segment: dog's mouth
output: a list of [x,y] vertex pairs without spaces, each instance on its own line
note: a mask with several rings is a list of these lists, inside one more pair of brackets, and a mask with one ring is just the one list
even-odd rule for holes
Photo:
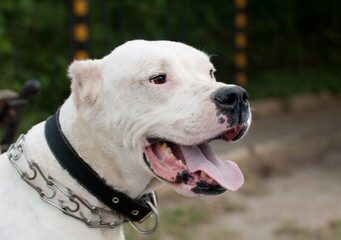
[[196,145],[183,145],[170,141],[157,138],[147,138],[148,142],[144,152],[144,159],[146,163],[155,175],[179,188],[183,188],[197,194],[211,195],[223,193],[227,190],[235,191],[243,185],[244,180],[243,175],[237,164],[232,161],[221,161],[212,150],[208,143],[216,139],[222,139],[228,141],[235,141],[241,138],[247,130],[247,126],[243,125],[239,125],[229,129],[218,136],[208,139],[201,143]]

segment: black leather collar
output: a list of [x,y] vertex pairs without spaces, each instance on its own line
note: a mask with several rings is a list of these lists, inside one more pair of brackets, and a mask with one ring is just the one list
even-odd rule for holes
[[100,201],[114,211],[122,215],[131,221],[135,221],[142,222],[148,215],[152,214],[152,210],[146,201],[150,201],[155,205],[156,203],[152,201],[150,194],[146,194],[139,200],[135,200],[123,193],[114,189],[105,182],[105,179],[101,178],[76,152],[62,132],[59,121],[59,109],[56,114],[48,118],[45,125],[45,137],[50,149],[61,166],[68,171],[71,176],[90,193]]

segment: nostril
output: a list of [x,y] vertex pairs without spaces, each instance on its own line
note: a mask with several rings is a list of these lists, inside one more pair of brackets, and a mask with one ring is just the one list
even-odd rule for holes
[[242,100],[243,102],[247,102],[249,97],[248,96],[247,92],[244,92],[242,95]]
[[238,100],[238,95],[233,93],[228,93],[230,94],[219,94],[214,97],[214,100],[218,103],[222,105],[229,105],[231,106],[235,104]]
[[235,104],[237,102],[238,98],[237,94],[232,94],[234,93],[230,94],[226,96],[226,100],[223,102],[222,103],[224,104],[231,105],[231,106]]

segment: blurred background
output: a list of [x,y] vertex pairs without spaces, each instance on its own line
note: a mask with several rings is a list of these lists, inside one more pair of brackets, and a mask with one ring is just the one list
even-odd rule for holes
[[[27,111],[20,124],[20,132],[26,131],[34,124],[43,120],[57,109],[68,96],[70,81],[66,75],[67,66],[75,58],[101,58],[112,51],[116,46],[133,39],[157,40],[162,39],[184,42],[210,54],[217,69],[216,78],[221,82],[242,84],[248,91],[253,105],[254,122],[249,134],[241,143],[229,144],[214,142],[213,146],[220,156],[238,161],[245,173],[246,183],[242,191],[208,199],[187,199],[179,196],[165,188],[160,190],[161,206],[161,226],[157,233],[149,237],[142,237],[128,229],[128,239],[279,239],[341,239],[341,152],[341,97],[341,0],[264,1],[246,0],[95,0],[90,1],[80,0],[0,0],[0,89],[10,89],[18,93],[27,79],[39,79],[41,86],[40,92],[30,103]],[[77,23],[83,26],[77,29]]]

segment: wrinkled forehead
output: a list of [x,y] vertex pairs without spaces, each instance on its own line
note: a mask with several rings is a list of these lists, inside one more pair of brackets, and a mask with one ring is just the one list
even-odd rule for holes
[[181,66],[187,68],[211,68],[213,67],[207,54],[183,43],[166,41],[154,41],[135,40],[126,43],[116,48],[107,58],[116,63],[120,63],[123,65],[128,65],[132,67],[152,70],[161,69],[171,66],[177,67]]

